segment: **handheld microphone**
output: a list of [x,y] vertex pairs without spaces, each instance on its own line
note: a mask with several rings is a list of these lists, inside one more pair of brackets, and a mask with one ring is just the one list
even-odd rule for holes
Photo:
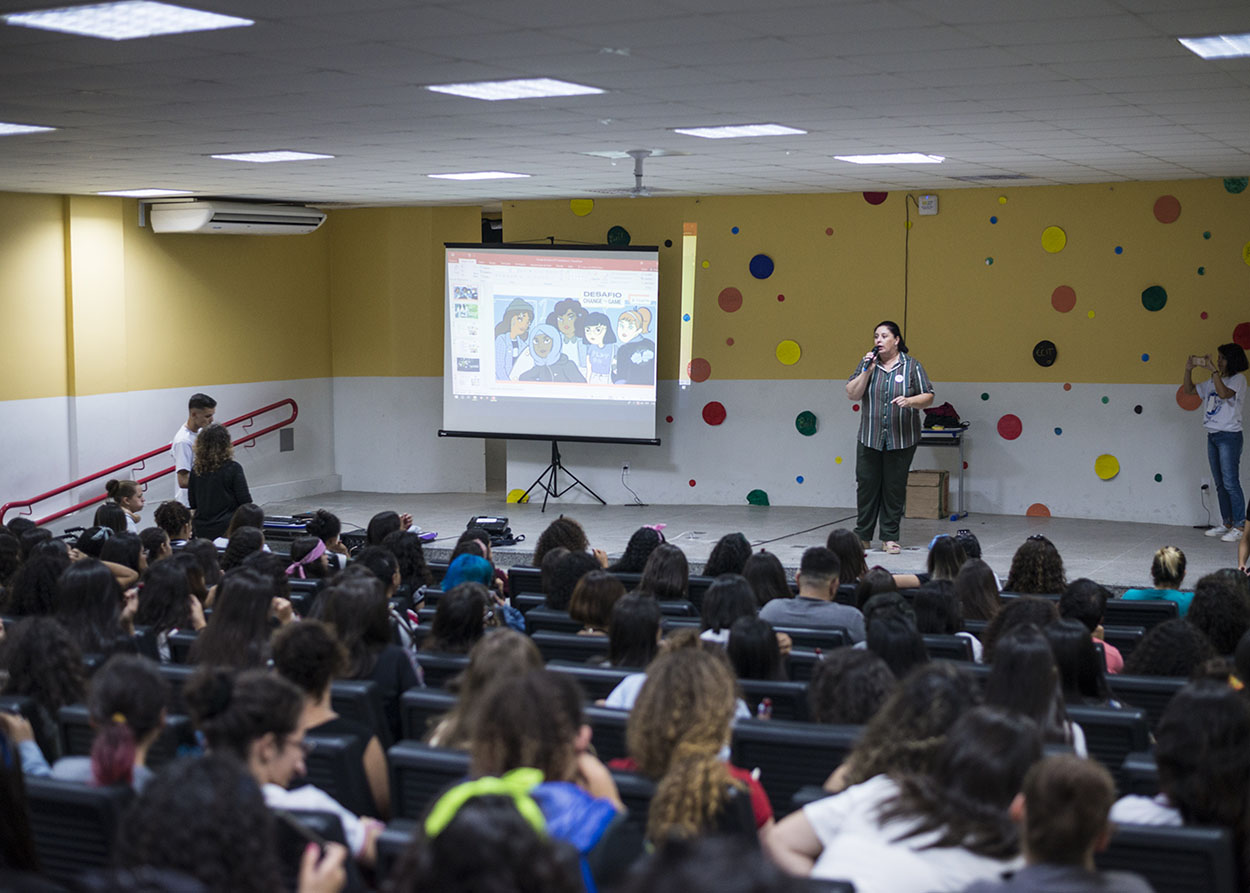
[[874,358],[876,358],[879,353],[880,349],[879,345],[874,345],[872,352]]

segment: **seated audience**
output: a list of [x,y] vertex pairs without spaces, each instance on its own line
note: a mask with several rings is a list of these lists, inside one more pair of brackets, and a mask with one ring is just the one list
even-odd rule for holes
[[175,550],[181,548],[192,536],[192,520],[190,512],[186,506],[176,500],[168,500],[161,503],[153,513],[153,522],[165,532],[170,540],[172,546]]
[[844,761],[825,782],[824,788],[832,794],[887,772],[923,774],[931,770],[937,749],[955,720],[980,702],[980,688],[968,672],[952,662],[932,662],[916,669],[898,684],[894,691],[868,721],[863,735]]
[[260,528],[246,526],[235,529],[220,559],[220,568],[223,572],[231,570],[242,565],[243,561],[250,556],[263,551],[266,545],[263,532]]
[[580,634],[604,636],[608,634],[613,608],[617,601],[625,595],[625,587],[616,576],[604,570],[592,570],[584,575],[575,585],[569,602],[568,611],[571,618],[584,624]]
[[242,762],[261,789],[266,803],[274,810],[317,810],[333,813],[340,819],[349,848],[357,860],[370,865],[376,860],[376,840],[383,827],[376,819],[356,816],[319,788],[309,785],[287,790],[293,780],[306,775],[304,729],[302,722],[305,701],[298,688],[278,675],[256,669],[240,673],[224,668],[204,668],[188,681],[183,693],[196,728],[203,736],[209,753],[228,755]]
[[372,801],[371,808],[364,812],[386,819],[390,814],[390,793],[387,761],[381,742],[370,728],[354,720],[343,717],[334,711],[331,702],[332,683],[346,668],[347,652],[327,626],[317,621],[305,621],[282,628],[271,638],[274,669],[303,692],[304,704],[301,725],[306,733],[353,736],[356,742],[355,756],[362,764]]
[[123,592],[114,576],[101,561],[85,558],[69,565],[59,579],[56,617],[70,633],[84,654],[112,654],[120,651],[133,653],[136,649],[133,622],[138,603],[137,591],[133,589]]
[[524,769],[501,778],[483,777],[448,790],[432,807],[389,874],[386,889],[392,893],[427,893],[438,890],[506,891],[510,893],[580,893],[587,889],[576,863],[567,858],[558,838],[551,837],[541,806],[518,783],[528,777]]
[[1190,678],[1198,672],[1204,663],[1217,656],[1205,634],[1187,620],[1174,619],[1156,625],[1149,630],[1127,659],[1124,670],[1125,674]]
[[1062,619],[1050,622],[1043,630],[1051,649],[1059,676],[1060,687],[1065,703],[1069,705],[1114,706],[1106,679],[1104,663],[1101,659],[1085,625],[1078,620]]
[[33,738],[30,725],[23,720],[10,721],[10,732],[16,724],[25,728],[16,738],[22,743],[23,770],[30,776],[45,776],[97,786],[127,785],[141,791],[153,775],[146,765],[147,754],[164,726],[169,690],[156,664],[149,659],[131,655],[114,655],[92,677],[87,703],[90,722],[95,732],[90,756],[65,756],[49,767]]
[[622,555],[606,569],[614,573],[641,573],[650,555],[658,545],[664,542],[663,534],[657,527],[645,526],[635,531],[631,536]]
[[751,555],[744,566],[742,574],[751,586],[756,598],[757,605],[761,607],[776,598],[788,598],[792,596],[787,577],[780,560],[775,554],[761,550]]
[[466,582],[444,592],[437,604],[430,632],[424,650],[450,654],[467,654],[476,642],[481,639],[488,629],[499,626],[494,595],[482,583]]
[[642,668],[649,664],[657,652],[662,634],[662,615],[657,601],[651,597],[632,592],[617,600],[612,609],[609,622],[607,664],[614,667]]
[[714,546],[704,566],[702,576],[715,577],[725,574],[740,575],[747,560],[751,555],[751,544],[741,532],[723,535]]
[[145,503],[145,498],[142,485],[134,481],[126,480],[110,479],[105,486],[108,497],[124,511],[126,520],[125,530],[136,534],[140,532],[139,521],[141,512]]
[[193,556],[201,569],[205,586],[210,590],[219,583],[223,572],[220,564],[217,550],[208,539],[193,539],[183,545],[181,551]]
[[895,574],[895,580],[899,588],[912,588],[934,581],[953,581],[967,558],[962,547],[956,539],[946,534],[937,534],[930,543],[926,561],[927,572],[923,576],[911,574]]
[[315,536],[297,537],[290,545],[289,557],[290,561],[285,570],[286,576],[297,577],[302,580],[323,580],[328,578],[332,572],[329,566],[326,548],[323,542]]
[[979,558],[969,558],[961,568],[954,581],[954,592],[960,604],[962,615],[965,620],[990,621],[1001,607],[996,578],[989,566]]
[[555,559],[549,575],[545,575],[545,607],[559,611],[568,611],[574,590],[580,580],[586,575],[593,571],[601,570],[601,566],[594,556],[584,551],[575,551],[571,550],[561,554]]
[[898,680],[882,659],[872,652],[864,649],[840,648],[830,652],[816,664],[808,685],[808,712],[810,720],[818,723],[862,725],[868,723],[898,687]]
[[98,558],[106,564],[120,565],[140,575],[147,569],[146,554],[143,549],[142,542],[137,534],[127,531],[116,533],[102,545]]
[[1250,800],[1250,706],[1242,695],[1224,683],[1203,680],[1190,684],[1172,697],[1156,729],[1154,752],[1158,768],[1160,793],[1153,798],[1137,795],[1123,796],[1111,809],[1110,818],[1117,823],[1222,826],[1232,831],[1238,866],[1239,889],[1244,889],[1250,876],[1250,829],[1247,825],[1247,804]]
[[671,836],[686,837],[709,833],[743,834],[758,830],[765,833],[772,823],[772,810],[764,790],[748,771],[730,766],[720,754],[729,741],[738,698],[732,670],[723,654],[699,648],[687,648],[659,656],[649,668],[647,678],[628,720],[627,739],[630,761],[621,763],[621,768],[634,768],[657,782],[647,818],[647,839],[657,846]]
[[540,652],[529,636],[511,629],[496,629],[482,637],[469,652],[468,668],[458,677],[456,686],[457,702],[453,709],[440,719],[426,739],[432,745],[467,751],[472,740],[478,712],[487,688],[497,680],[522,676],[531,670],[543,669],[544,663]]
[[[590,552],[590,545],[584,530],[578,522],[571,518],[562,515],[550,523],[537,540],[531,562],[531,566],[542,567],[544,558],[548,552],[557,547],[561,547],[577,553]],[[601,568],[606,568],[608,562],[606,553],[596,548],[592,553]]]
[[867,602],[873,597],[879,594],[891,592],[897,592],[899,587],[895,576],[885,569],[877,567],[864,574],[855,585],[853,600],[856,607],[862,611]]
[[961,605],[952,583],[948,580],[936,580],[917,588],[912,602],[915,614],[916,627],[922,635],[956,635],[968,640],[974,661],[980,663],[983,653],[982,643],[977,637],[963,630],[963,615]]
[[139,594],[135,623],[148,628],[148,633],[153,639],[160,662],[167,663],[172,660],[168,636],[181,630],[202,631],[207,624],[199,599],[191,593],[186,569],[171,560],[152,566],[145,575]]
[[[389,607],[382,585],[371,575],[346,572],[325,592],[324,611],[320,619],[332,626],[348,654],[347,668],[344,677],[350,679],[370,679],[378,684],[392,739],[398,741],[402,736],[399,701],[404,690],[421,685],[418,665],[412,653],[395,641],[390,621]],[[444,602],[450,594],[446,594],[440,601],[440,611]]]
[[1067,588],[1062,559],[1056,547],[1044,536],[1034,533],[1017,550],[1013,558],[1004,591],[1019,594],[1060,594]]
[[1011,628],[997,642],[990,673],[985,685],[985,704],[1029,718],[1036,724],[1048,742],[1070,746],[1078,756],[1087,756],[1084,733],[1080,726],[1068,720],[1061,690],[1059,674],[1049,642],[1039,629],[1031,623]]
[[637,590],[660,601],[672,601],[687,600],[689,596],[689,563],[683,551],[672,544],[662,543],[653,550],[642,572]]
[[86,691],[86,672],[81,651],[76,642],[59,622],[49,617],[30,617],[6,626],[4,637],[0,641],[0,669],[4,670],[2,694],[32,697],[36,704],[35,719],[33,723],[35,739],[49,762],[54,762],[61,757],[63,750],[56,716],[61,707],[82,701]]
[[413,523],[413,516],[407,513],[401,514],[391,510],[387,510],[375,514],[370,520],[366,529],[366,543],[370,546],[381,546],[386,536],[396,531],[409,530]]
[[1059,600],[1058,609],[1061,618],[1079,620],[1087,629],[1092,638],[1097,640],[1102,644],[1107,672],[1113,674],[1123,672],[1124,658],[1116,647],[1105,641],[1103,630],[1106,602],[1111,596],[1106,588],[1086,578],[1081,578],[1070,583]]
[[856,585],[868,572],[864,544],[852,530],[841,528],[831,531],[827,538],[826,547],[837,555],[840,563],[839,579],[840,585]]
[[627,822],[616,786],[606,768],[586,750],[590,730],[581,723],[582,694],[573,679],[541,669],[497,681],[484,695],[471,742],[471,773],[474,777],[501,776],[518,769],[539,770],[514,777],[526,781],[545,818],[549,837],[572,844],[579,854],[584,877],[598,885],[620,876],[639,854],[640,840]]
[[997,640],[1016,626],[1031,624],[1040,629],[1060,617],[1055,601],[1037,597],[1021,597],[1007,600],[987,626],[982,636],[983,648],[983,658],[986,663],[992,663]]
[[144,552],[146,563],[149,568],[159,561],[171,557],[173,553],[168,535],[160,527],[148,527],[140,531],[138,535]]
[[896,591],[873,596],[864,607],[864,616],[866,629],[866,648],[883,659],[897,678],[902,678],[915,667],[928,662],[929,656],[921,634],[917,629],[912,608]]
[[317,509],[312,514],[305,526],[306,531],[310,536],[315,536],[325,544],[329,558],[337,571],[346,568],[349,556],[348,548],[341,541],[342,524],[337,516],[325,509]]
[[13,574],[0,599],[0,612],[15,616],[47,616],[55,613],[58,601],[58,588],[61,575],[71,564],[69,556],[53,553],[34,555],[22,563]]
[[253,527],[263,531],[265,515],[263,509],[254,503],[248,502],[238,506],[230,517],[229,523],[223,534],[212,540],[214,546],[219,549],[225,549],[234,533],[241,527]]
[[737,679],[784,680],[788,678],[778,635],[771,625],[752,614],[740,617],[730,626],[726,652]]
[[109,501],[101,504],[94,513],[92,525],[96,527],[107,529],[114,533],[127,532],[130,521],[129,515],[118,503]]
[[1025,865],[1002,881],[980,881],[967,888],[966,893],[1037,893],[1041,891],[1065,891],[1073,893],[1152,893],[1153,888],[1139,876],[1123,872],[1098,873],[1094,861],[1095,853],[1106,850],[1114,829],[1107,816],[1115,798],[1115,784],[1110,774],[1099,762],[1063,754],[1044,758],[1026,773],[1022,790],[1011,803],[1010,814],[1018,828]]
[[8,585],[11,578],[21,565],[21,556],[20,541],[15,537],[0,527],[0,593]]
[[205,628],[192,644],[188,658],[190,663],[246,669],[266,666],[270,658],[269,640],[271,619],[280,623],[289,622],[293,617],[290,601],[275,598],[272,580],[249,568],[238,568],[224,575],[217,592],[213,611]]
[[1218,655],[1232,655],[1240,639],[1250,627],[1250,605],[1245,594],[1243,581],[1218,572],[1202,577],[1197,583],[1186,620],[1204,633]]
[[1193,593],[1180,591],[1186,572],[1186,556],[1177,546],[1164,546],[1155,553],[1151,565],[1153,588],[1149,589],[1132,588],[1125,591],[1122,598],[1129,600],[1151,600],[1162,599],[1176,602],[1180,618],[1185,618],[1193,598]]
[[957,720],[940,746],[930,773],[908,775],[896,769],[809,805],[782,820],[765,839],[766,848],[778,864],[795,874],[850,881],[858,893],[930,893],[934,891],[961,891],[974,881],[996,879],[1002,871],[1019,865],[1019,838],[1007,812],[1029,768],[1042,757],[1042,737],[1030,719],[979,706]]
[[408,594],[414,593],[421,588],[434,585],[434,576],[427,562],[420,535],[406,531],[396,531],[386,536],[381,544],[395,556],[400,574],[400,587],[406,587]]
[[629,875],[619,893],[812,893],[816,890],[806,880],[792,877],[781,870],[757,848],[745,847],[735,838],[722,836],[705,836],[690,838],[673,838],[647,856]]
[[795,598],[772,600],[760,610],[760,617],[776,626],[786,626],[828,629],[838,627],[846,629],[853,641],[858,642],[865,640],[865,632],[863,616],[858,609],[845,605],[837,604],[834,600],[839,583],[840,563],[836,554],[827,548],[815,547],[804,551],[797,577],[799,592]]
[[757,616],[757,604],[754,593],[746,579],[740,575],[727,573],[716,577],[703,596],[701,608],[701,636],[704,640],[723,645],[727,643],[731,627],[738,618],[748,617],[753,618]]

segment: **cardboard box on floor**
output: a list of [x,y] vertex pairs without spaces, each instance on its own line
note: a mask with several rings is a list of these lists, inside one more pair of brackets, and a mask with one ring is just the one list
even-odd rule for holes
[[909,474],[906,498],[905,517],[920,519],[942,519],[948,515],[949,507],[949,472],[942,470],[911,470]]

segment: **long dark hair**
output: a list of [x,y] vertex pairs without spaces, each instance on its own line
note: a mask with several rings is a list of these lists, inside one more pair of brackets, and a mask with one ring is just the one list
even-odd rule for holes
[[959,601],[964,619],[989,621],[996,615],[1000,607],[1000,600],[995,576],[989,565],[979,558],[969,558],[960,569],[954,581],[954,591]]
[[743,567],[742,574],[751,586],[759,607],[777,598],[787,598],[792,596],[787,577],[779,558],[775,554],[762,550],[751,555]]
[[227,546],[221,557],[220,566],[223,571],[228,571],[241,565],[244,560],[251,555],[263,550],[264,544],[264,534],[259,528],[248,526],[243,526],[235,529],[229,538]]
[[322,619],[334,627],[339,638],[348,651],[347,677],[357,679],[367,678],[372,672],[382,651],[392,640],[388,602],[381,582],[370,574],[357,573],[341,577],[325,591]]
[[1037,626],[1029,623],[1011,629],[998,640],[985,690],[985,703],[1032,719],[1046,734],[1048,739],[1061,743],[1071,743],[1071,732],[1068,726],[1059,685],[1059,674],[1049,642]]
[[751,547],[749,542],[741,532],[723,535],[714,546],[705,564],[703,576],[715,577],[725,574],[741,574],[746,561],[751,557]]
[[654,657],[658,649],[658,638],[662,617],[658,603],[655,599],[635,591],[627,594],[616,601],[612,609],[608,631],[608,663],[615,667],[645,667]]
[[304,707],[304,697],[297,686],[277,674],[258,669],[240,672],[224,667],[202,667],[185,685],[183,695],[196,729],[202,733],[210,749],[215,752],[226,752],[247,763],[251,743],[272,732],[278,744],[297,731]]
[[433,585],[434,579],[426,559],[420,535],[406,531],[394,531],[383,538],[382,546],[390,551],[396,558],[402,583],[414,588]]
[[839,585],[855,584],[868,572],[863,543],[853,531],[838,527],[827,536],[826,547],[838,556],[840,563]]
[[653,550],[664,541],[663,535],[658,531],[650,527],[641,527],[632,534],[620,558],[607,569],[612,572],[640,573]]
[[223,666],[241,669],[263,666],[268,660],[269,619],[274,595],[273,580],[249,568],[239,568],[226,573],[218,587],[213,612],[206,627],[197,637],[190,650],[190,662],[213,666]]
[[915,824],[896,840],[901,841],[921,835],[936,834],[938,838],[926,844],[927,848],[961,847],[984,857],[1000,859],[1016,855],[1019,845],[1017,830],[1008,815],[1008,807],[1020,789],[1028,769],[1042,757],[1042,736],[1033,720],[989,707],[972,708],[952,725],[939,749],[932,774],[908,776],[899,781],[899,794],[882,805],[878,819],[881,825],[896,820],[912,820]]
[[174,629],[184,629],[190,625],[191,615],[189,600],[191,596],[187,575],[183,567],[171,561],[154,564],[145,574],[139,594],[138,608],[135,617],[135,624],[151,627],[154,633],[167,632]]
[[740,617],[756,617],[758,610],[754,592],[745,578],[735,573],[725,573],[716,577],[704,595],[701,608],[702,629],[715,631],[728,630]]
[[787,678],[775,630],[768,622],[753,616],[743,616],[734,621],[730,628],[727,646],[727,655],[738,679],[781,680]]
[[643,570],[638,589],[661,601],[682,600],[688,598],[689,567],[688,560],[680,548],[667,543],[662,543],[653,550]]
[[61,575],[56,616],[75,639],[84,653],[93,653],[113,650],[123,632],[120,622],[122,590],[106,566],[96,559],[83,559],[70,565]]
[[1061,619],[1052,622],[1044,628],[1044,633],[1051,648],[1059,675],[1060,685],[1065,702],[1069,704],[1083,704],[1106,705],[1111,697],[1105,676],[1105,662],[1099,654],[1085,625],[1074,619]]
[[157,664],[149,659],[132,655],[114,655],[93,675],[88,705],[90,718],[97,731],[91,750],[92,777],[99,787],[132,783],[137,746],[163,726],[165,706],[168,700],[168,685],[160,674]]
[[473,646],[485,633],[488,612],[491,604],[490,591],[481,583],[465,582],[454,587],[439,599],[431,629],[428,649],[435,651],[453,653],[468,653]]
[[962,547],[956,539],[947,535],[939,535],[935,540],[929,551],[927,559],[927,567],[931,580],[939,579],[954,580],[967,557]]

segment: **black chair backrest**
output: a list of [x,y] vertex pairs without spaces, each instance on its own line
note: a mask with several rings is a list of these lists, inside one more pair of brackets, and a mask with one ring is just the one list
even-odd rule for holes
[[570,617],[567,611],[560,611],[544,606],[531,608],[525,615],[526,625],[530,632],[536,632],[541,630],[574,633],[583,628],[583,624]]
[[331,686],[331,706],[334,711],[345,718],[353,720],[372,730],[378,737],[383,749],[393,743],[391,727],[385,712],[380,687],[372,680],[334,680]]
[[688,600],[658,601],[663,618],[699,618],[699,612],[694,603]]
[[823,659],[823,655],[812,649],[793,647],[786,659],[789,677],[792,681],[807,683],[811,678],[818,663]]
[[1142,751],[1126,754],[1121,769],[1124,781],[1121,791],[1124,795],[1138,795],[1152,797],[1159,793],[1159,779],[1157,763],[1153,751]]
[[402,734],[405,740],[423,740],[434,727],[440,717],[446,714],[456,705],[457,696],[444,690],[427,688],[413,688],[403,693],[400,698],[400,710]]
[[[857,584],[840,584],[835,593],[834,602],[857,608],[856,597]],[[791,584],[791,589],[797,592],[797,585],[792,579]]]
[[[194,730],[190,719],[187,715],[167,714],[165,725],[149,750],[145,765],[154,770],[168,763],[195,745]],[[95,737],[95,730],[90,723],[89,711],[86,705],[80,703],[61,707],[56,716],[66,756],[89,756]]]
[[1120,651],[1122,656],[1127,658],[1141,641],[1146,633],[1143,626],[1126,626],[1104,625],[1104,640]]
[[1120,870],[1134,872],[1144,877],[1156,890],[1171,893],[1233,893],[1237,889],[1233,842],[1229,831],[1225,829],[1122,824],[1117,827],[1107,850],[1094,856],[1098,870]]
[[448,681],[463,672],[468,667],[468,655],[421,651],[417,655],[418,662],[422,669],[423,677],[426,685],[435,688],[442,688]]
[[967,637],[955,635],[927,634],[922,637],[926,648],[931,659],[938,658],[957,661],[973,661],[973,653],[971,643]]
[[664,634],[681,629],[691,629],[700,630],[702,625],[701,617],[693,616],[679,616],[663,615],[661,619],[661,627]]
[[606,659],[608,648],[608,638],[604,636],[584,635],[568,632],[558,632],[546,630],[540,630],[533,633],[532,639],[539,649],[545,661],[558,660],[584,663],[593,658]]
[[168,640],[172,663],[187,664],[190,650],[196,639],[195,632],[179,631],[169,635]]
[[400,857],[409,845],[419,825],[415,820],[398,818],[390,821],[377,838],[377,857],[375,867],[375,873],[379,889]]
[[629,715],[628,711],[590,705],[585,708],[585,722],[592,728],[592,743],[600,760],[606,763],[610,760],[627,757],[628,751],[626,740],[626,731]]
[[[294,893],[298,888],[299,871],[305,848],[309,842],[332,842],[346,845],[346,836],[340,819],[337,813],[310,810],[274,810],[275,847],[281,868],[284,890]],[[353,859],[348,859],[345,865],[347,875],[343,893],[360,893],[365,887]]]
[[[543,594],[540,568],[522,565],[514,565],[508,569],[509,590],[514,598],[523,595]],[[516,605],[519,609],[524,610],[520,605]]]
[[546,669],[572,676],[579,682],[588,699],[592,701],[603,699],[627,676],[641,671],[637,669],[585,665],[581,663],[556,660],[548,662]]
[[1173,695],[1187,684],[1188,680],[1182,677],[1136,676],[1121,674],[1108,674],[1106,678],[1113,697],[1126,705],[1141,708],[1147,713],[1149,724],[1152,729],[1157,726]]
[[966,619],[963,622],[963,630],[973,634],[980,638],[988,625],[988,621],[984,620]]
[[766,791],[778,819],[791,811],[791,798],[804,785],[821,785],[849,753],[863,731],[863,726],[821,724],[752,719],[734,722],[732,742],[732,763],[747,770],[760,769],[759,780]]
[[1106,602],[1104,622],[1114,626],[1141,626],[1148,630],[1157,624],[1179,617],[1177,602],[1165,600],[1135,600],[1111,599]]
[[378,812],[361,759],[364,744],[354,735],[320,734],[311,731],[304,736],[311,746],[305,758],[306,781],[326,792],[355,815],[374,816]]
[[450,563],[443,561],[426,561],[435,580],[441,580],[448,570]]
[[185,714],[187,710],[182,696],[182,692],[186,682],[193,676],[197,669],[194,665],[190,665],[171,663],[160,664],[159,670],[161,675],[166,681],[169,687],[169,693],[168,712]]
[[415,819],[421,818],[434,799],[450,786],[466,778],[469,770],[469,755],[464,752],[435,747],[416,741],[401,741],[388,750],[387,754],[391,772],[392,815]]
[[638,773],[620,770],[611,770],[611,774],[622,800],[628,811],[627,824],[635,828],[640,836],[645,832],[651,800],[655,792],[655,785],[651,780]]
[[739,686],[753,716],[759,715],[759,705],[767,697],[771,702],[771,717],[775,719],[804,721],[808,719],[807,684],[803,682],[762,680],[739,680]]
[[845,629],[839,627],[823,628],[776,626],[774,630],[788,634],[794,645],[814,649],[818,648],[825,652],[852,644],[852,639]]
[[288,578],[288,585],[289,599],[295,612],[301,616],[306,616],[312,607],[317,594],[324,584],[324,580],[314,579]]
[[1123,760],[1131,752],[1145,750],[1150,746],[1150,739],[1148,721],[1145,711],[1135,708],[1120,708],[1070,705],[1067,709],[1069,719],[1079,725],[1083,731],[1090,757],[1102,763],[1114,777],[1119,790],[1124,790]]
[[93,787],[76,782],[27,777],[25,783],[33,840],[43,873],[61,883],[69,883],[84,871],[108,865],[123,813],[134,796],[129,787]]
[[528,594],[513,595],[511,600],[514,607],[526,614],[533,608],[545,605],[545,596],[540,593],[526,593]]

